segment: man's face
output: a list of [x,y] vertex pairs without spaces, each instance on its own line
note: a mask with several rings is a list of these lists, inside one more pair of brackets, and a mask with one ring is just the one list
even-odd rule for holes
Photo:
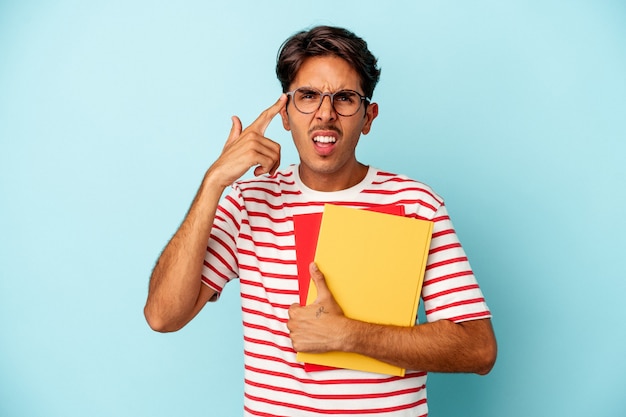
[[[292,99],[281,112],[284,128],[292,132],[293,139],[301,160],[300,169],[301,180],[309,187],[321,191],[333,191],[353,186],[365,176],[366,168],[356,160],[355,150],[361,134],[367,134],[378,111],[377,105],[372,103],[365,109],[364,103],[355,115],[347,117],[338,115],[333,108],[329,97],[324,97],[320,109],[310,114],[303,114],[295,108]],[[320,91],[333,93],[340,90],[353,90],[363,95],[358,74],[345,60],[331,55],[321,57],[312,57],[305,60],[290,87],[290,91],[303,87],[309,87]]]

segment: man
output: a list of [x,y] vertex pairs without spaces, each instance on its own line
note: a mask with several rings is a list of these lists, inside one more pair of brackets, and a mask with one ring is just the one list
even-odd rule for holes
[[[426,416],[426,372],[459,372],[488,373],[496,360],[496,344],[487,307],[448,216],[442,199],[423,183],[361,164],[354,153],[361,134],[367,134],[378,114],[378,104],[370,102],[379,74],[375,59],[364,41],[342,28],[318,27],[294,35],[284,43],[278,57],[277,74],[285,94],[244,130],[238,117],[233,117],[233,125],[221,155],[207,171],[186,218],[161,255],[152,274],[145,314],[151,328],[163,332],[179,330],[211,300],[216,300],[224,285],[234,278],[240,279],[244,329],[245,383],[244,411],[249,416],[379,415],[390,416]],[[319,293],[314,305],[299,306],[293,220],[294,215],[321,211],[327,201],[358,208],[401,203],[407,216],[433,220],[433,233],[422,294],[428,322],[410,327],[398,327],[361,322],[346,318],[326,286],[323,275],[313,263],[309,271]],[[308,372],[296,360],[296,352],[350,351],[359,353],[408,369],[404,378],[342,369]],[[263,134],[270,122],[279,113],[285,129],[291,132],[301,163],[279,170],[280,146]],[[255,179],[237,181],[252,166]],[[222,192],[232,184],[232,191],[220,202]]]

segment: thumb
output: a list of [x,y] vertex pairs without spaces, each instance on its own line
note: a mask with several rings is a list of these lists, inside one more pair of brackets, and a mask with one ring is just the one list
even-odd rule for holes
[[232,126],[227,140],[224,146],[225,149],[229,144],[230,144],[236,140],[241,134],[242,130],[242,125],[241,120],[237,117],[239,116],[232,116],[231,121],[232,119]]
[[332,297],[331,293],[328,287],[324,276],[317,266],[313,261],[309,267],[310,276],[314,283],[316,287],[317,292],[317,296],[316,301],[319,301],[329,297],[330,296]]

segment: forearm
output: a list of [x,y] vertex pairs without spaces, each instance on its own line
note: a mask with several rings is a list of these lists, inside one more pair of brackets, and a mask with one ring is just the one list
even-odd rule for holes
[[374,324],[347,318],[330,292],[323,275],[314,263],[311,263],[309,272],[317,290],[317,298],[312,304],[305,306],[294,304],[289,307],[289,319],[287,323],[294,349],[299,352],[321,353],[331,351],[341,351],[358,353],[407,369],[435,372],[463,372],[485,374],[490,371],[495,361],[497,350],[496,342],[490,319],[474,320],[456,324],[450,321],[444,320],[407,327]]
[[151,276],[148,297],[144,311],[147,321],[154,330],[161,331],[172,331],[180,329],[197,313],[199,300],[202,284],[200,278],[207,243],[211,230],[218,203],[224,188],[213,181],[209,170],[205,176],[196,196],[187,214],[180,227],[164,249],[155,266]]
[[486,374],[491,370],[495,361],[497,348],[490,320],[486,319],[456,324],[450,321],[445,320],[408,327],[387,326],[348,320],[343,330],[345,336],[339,349],[363,354],[403,368],[433,372],[460,372]]

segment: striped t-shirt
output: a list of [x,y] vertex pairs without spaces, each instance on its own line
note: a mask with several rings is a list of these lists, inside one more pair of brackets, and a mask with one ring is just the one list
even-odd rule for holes
[[289,305],[299,302],[293,219],[293,215],[321,212],[325,203],[361,208],[383,205],[403,205],[405,216],[433,221],[433,233],[423,286],[422,296],[427,322],[446,319],[456,322],[490,317],[490,313],[451,223],[442,199],[427,186],[404,176],[381,171],[370,167],[363,181],[351,188],[335,192],[319,192],[306,187],[299,179],[297,166],[293,165],[271,177],[261,177],[237,182],[219,206],[207,248],[202,275],[202,282],[218,292],[231,280],[239,277],[243,318],[244,356],[244,415],[249,416],[317,416],[322,415],[345,416],[363,415],[416,417],[427,415],[426,392],[426,372],[408,369],[404,378],[342,369],[306,372],[302,364],[297,362],[286,325]]

